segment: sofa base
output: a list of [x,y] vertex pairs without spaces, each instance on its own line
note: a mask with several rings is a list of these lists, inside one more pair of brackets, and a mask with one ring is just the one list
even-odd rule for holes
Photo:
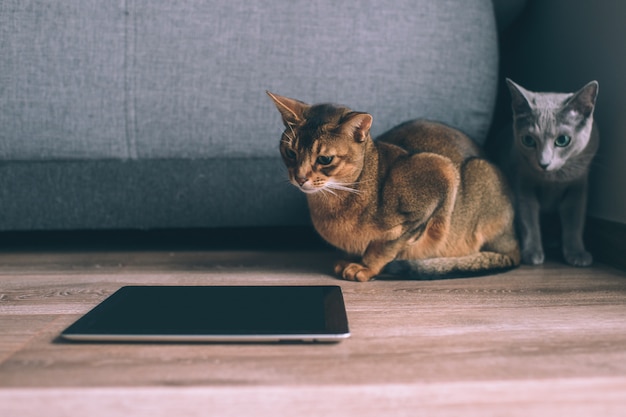
[[310,225],[305,196],[289,184],[280,159],[268,158],[243,158],[239,159],[157,160],[54,161],[48,162],[0,162],[0,231],[52,230],[190,228]]

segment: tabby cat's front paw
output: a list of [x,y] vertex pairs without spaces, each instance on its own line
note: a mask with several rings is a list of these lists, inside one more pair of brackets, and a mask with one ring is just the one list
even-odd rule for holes
[[564,258],[568,264],[577,267],[585,267],[590,266],[593,262],[593,256],[588,252],[583,250],[578,252],[570,251],[564,251]]
[[543,250],[531,249],[526,249],[522,251],[522,263],[530,265],[540,265],[544,263],[545,257]]
[[376,274],[376,272],[365,266],[361,264],[352,262],[344,261],[338,261],[335,266],[335,273],[342,278],[346,280],[364,282],[368,281],[373,278]]

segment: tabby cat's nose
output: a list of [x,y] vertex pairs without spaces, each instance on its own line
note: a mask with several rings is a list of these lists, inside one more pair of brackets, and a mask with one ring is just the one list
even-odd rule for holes
[[302,177],[296,176],[295,179],[297,183],[301,186],[305,184],[308,180],[306,177]]

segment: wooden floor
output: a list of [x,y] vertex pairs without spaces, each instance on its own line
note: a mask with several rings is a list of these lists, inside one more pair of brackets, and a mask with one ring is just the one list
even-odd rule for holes
[[[493,276],[435,281],[376,281],[362,284],[338,281],[328,274],[335,254],[329,251],[103,251],[20,251],[0,252],[0,416],[179,416],[443,416],[626,416],[626,273],[601,265],[586,269],[572,269],[554,260],[542,267],[526,267]],[[59,332],[118,288],[128,284],[193,285],[244,284],[341,284],[345,295],[352,337],[338,344],[297,345],[229,344],[82,344],[63,342],[58,338]]]

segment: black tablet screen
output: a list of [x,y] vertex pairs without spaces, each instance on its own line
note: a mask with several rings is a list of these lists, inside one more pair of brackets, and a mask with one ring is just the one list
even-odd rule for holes
[[119,290],[63,332],[63,336],[86,335],[152,336],[156,335],[175,336],[243,336],[338,335],[345,337],[348,332],[347,320],[340,287],[334,286],[127,286]]

